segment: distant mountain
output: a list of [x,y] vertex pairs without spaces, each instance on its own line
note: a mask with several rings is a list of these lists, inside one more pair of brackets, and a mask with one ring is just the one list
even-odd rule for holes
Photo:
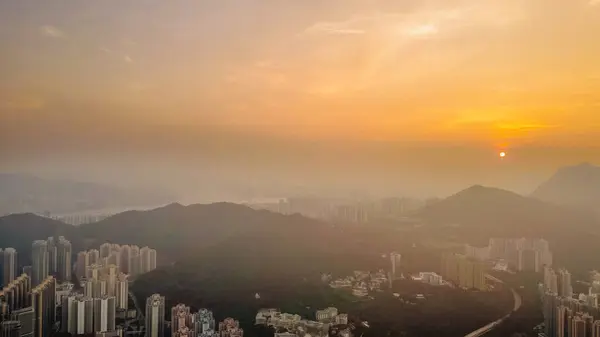
[[548,202],[563,205],[597,211],[600,206],[600,167],[592,165],[588,163],[578,165],[565,167],[560,169],[548,180],[542,184],[532,193],[532,197]]
[[291,235],[305,233],[318,234],[328,226],[318,221],[308,219],[301,216],[287,216],[267,211],[255,210],[242,205],[230,203],[198,204],[185,206],[176,203],[149,211],[130,211],[115,215],[99,222],[80,226],[82,236],[89,242],[93,240],[144,245],[150,245],[162,252],[167,252],[174,258],[180,258],[191,252],[196,252],[203,248],[214,246],[234,237],[241,238],[247,235],[254,235],[266,239],[278,239],[274,234],[285,232],[281,239],[285,239]]
[[48,211],[54,213],[64,213],[122,207],[164,204],[168,200],[172,200],[172,197],[161,192],[123,189],[95,183],[45,179],[25,174],[0,173],[0,215],[16,213],[40,213]]
[[58,221],[28,213],[29,214],[16,214],[0,217],[0,247],[11,247],[17,249],[19,261],[21,265],[29,263],[31,253],[32,241],[46,239],[51,236],[64,236],[70,239],[74,245],[73,250],[78,249],[80,243],[78,231],[76,227]]
[[505,190],[475,185],[432,205],[426,207],[417,215],[429,222],[459,225],[474,230],[481,230],[496,235],[548,235],[566,230],[587,229],[593,228],[596,223],[589,215],[583,212],[579,212],[541,201],[534,198],[527,197]]
[[594,214],[544,202],[534,198],[526,197],[504,190],[476,185],[429,206],[420,211],[417,215],[430,224],[442,226],[439,230],[445,229],[460,241],[467,242],[477,242],[482,243],[492,236],[507,237],[541,237],[549,240],[556,262],[577,271],[588,270],[595,267],[600,261],[597,257],[596,249],[600,231],[600,224]]
[[[304,258],[327,255],[335,258],[343,253],[352,253],[353,244],[345,241],[338,242],[341,232],[328,224],[298,215],[284,215],[262,210],[255,210],[243,205],[228,203],[200,204],[185,206],[176,203],[148,211],[127,211],[95,223],[73,226],[32,214],[16,214],[0,218],[0,247],[11,246],[21,250],[29,251],[33,240],[46,238],[51,235],[64,235],[79,247],[89,248],[96,247],[105,242],[153,247],[160,252],[159,256],[168,262],[194,260],[200,252],[205,256],[229,256],[238,259],[256,259],[265,261],[273,257],[279,257],[289,253]],[[361,236],[351,242],[362,241]]]

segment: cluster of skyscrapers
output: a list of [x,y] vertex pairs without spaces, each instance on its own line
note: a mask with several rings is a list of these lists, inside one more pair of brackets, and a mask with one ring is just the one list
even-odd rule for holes
[[0,285],[5,286],[11,283],[16,277],[18,275],[17,270],[17,261],[18,263],[17,255],[17,251],[13,248],[8,248],[4,249],[0,248]]
[[[217,325],[216,324],[212,311],[205,309],[201,309],[197,312],[193,313],[189,307],[183,304],[179,304],[171,308],[171,337],[243,337],[243,331],[239,326],[239,322],[231,318],[227,318],[222,322]],[[146,303],[145,315],[146,319],[145,324],[146,337],[165,337],[165,298],[157,293],[147,298]]]
[[35,240],[32,245],[31,266],[24,267],[22,274],[18,273],[18,266],[17,251],[12,248],[0,249],[0,258],[2,275],[0,279],[2,286],[0,293],[0,336],[19,336],[46,337],[50,335],[56,322],[56,290],[57,282],[71,281],[72,259],[72,247],[70,242],[65,238],[61,236],[56,239],[52,236],[46,240]]
[[99,250],[95,249],[78,253],[75,267],[77,276],[83,289],[83,293],[71,294],[62,298],[62,307],[61,328],[62,332],[69,333],[73,335],[100,334],[105,335],[116,332],[116,318],[120,312],[128,311],[129,295],[129,275],[137,275],[156,269],[156,251],[148,247],[141,248],[134,246],[106,243],[101,245]]
[[600,309],[598,305],[598,298],[600,295],[600,278],[592,279],[592,284],[587,294],[581,294],[576,298],[574,297],[573,290],[571,283],[571,275],[566,269],[555,270],[548,266],[544,266],[544,281],[542,285],[543,301],[543,309],[545,328],[545,333],[547,337],[600,337]]
[[37,240],[33,242],[32,247],[31,265],[32,285],[37,286],[42,282],[50,275],[55,275],[59,282],[67,282],[71,281],[72,273],[72,247],[70,241],[61,236],[56,240],[52,236],[45,240]]
[[157,254],[156,250],[146,247],[141,248],[135,245],[122,245],[107,243],[101,245],[99,250],[94,249],[78,253],[77,258],[76,269],[77,275],[80,279],[87,276],[88,269],[92,266],[105,266],[112,265],[116,266],[119,272],[127,274],[132,277],[143,274],[155,269],[157,264]]
[[61,331],[75,335],[93,334],[115,332],[117,311],[125,312],[128,308],[129,292],[127,275],[119,272],[115,265],[91,265],[86,272],[86,277],[81,279],[81,285],[83,289],[83,294],[71,294],[62,298],[62,308]]
[[281,199],[276,202],[272,202],[251,203],[250,206],[256,209],[265,209],[284,214],[300,214],[307,217],[320,219],[330,221],[340,221],[360,224],[361,223],[367,223],[375,219],[397,218],[401,218],[409,212],[424,206],[427,202],[415,199],[394,197],[372,200],[355,200],[332,198],[308,197],[289,197],[291,198]]
[[487,290],[485,279],[485,275],[487,268],[485,262],[471,258],[465,255],[452,253],[446,253],[442,255],[441,276],[448,281],[453,283],[457,286],[464,289],[474,289],[482,291]]
[[215,324],[215,320],[211,311],[207,309],[201,309],[196,313],[192,313],[189,307],[183,304],[179,304],[171,309],[171,337],[216,337]]
[[55,295],[56,285],[56,280],[53,276],[49,276],[32,289],[30,276],[26,274],[21,274],[3,288],[0,292],[0,336],[5,337],[47,337],[51,334],[56,318],[56,299]]
[[510,268],[519,271],[542,272],[545,266],[552,266],[553,260],[553,256],[550,250],[549,244],[547,240],[539,238],[529,239],[531,238],[491,238],[489,242],[490,258],[495,259],[501,259],[506,260]]
[[[148,247],[124,246],[106,243],[98,249],[78,253],[75,268],[78,281],[82,288],[81,292],[73,293],[72,274],[73,268],[71,243],[65,238],[61,236],[56,239],[52,236],[46,240],[37,240],[32,243],[31,265],[23,267],[23,274],[17,274],[18,263],[16,250],[11,248],[0,249],[0,284],[0,337],[48,337],[55,329],[59,319],[61,332],[77,335],[113,336],[117,330],[116,319],[119,313],[127,312],[129,300],[129,274],[137,275],[156,269],[156,251]],[[60,317],[57,317],[57,307],[61,307]]]

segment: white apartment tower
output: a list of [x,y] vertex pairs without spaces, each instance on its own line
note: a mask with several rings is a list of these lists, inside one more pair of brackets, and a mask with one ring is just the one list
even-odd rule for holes
[[77,275],[79,279],[86,277],[86,272],[89,266],[91,265],[90,260],[90,254],[86,251],[82,251],[84,252],[79,252],[77,256],[76,269]]
[[62,321],[61,325],[62,331],[74,335],[92,334],[95,332],[93,323],[94,315],[94,303],[92,298],[79,295],[73,295],[64,298],[62,308]]
[[90,250],[89,249],[88,255],[89,253],[89,263],[90,265],[97,264],[100,262],[100,253],[98,250],[94,249]]
[[100,246],[99,257],[100,259],[107,258],[110,254],[112,246],[113,245],[109,243],[105,243]]
[[66,239],[62,236],[60,236],[56,247],[57,253],[57,275],[59,280],[63,282],[67,282],[71,281],[72,275],[72,247],[71,242]]
[[155,294],[146,299],[146,321],[145,323],[146,337],[164,337],[164,326],[165,298],[159,294]]
[[120,261],[119,265],[120,267],[120,271],[124,273],[129,273],[129,265],[130,259],[131,247],[128,245],[123,245],[125,246],[121,246],[120,257]]
[[393,251],[390,255],[391,263],[391,269],[392,279],[396,279],[397,277],[396,273],[397,273],[400,268],[401,264],[401,254],[394,252]]
[[116,301],[117,309],[126,310],[128,309],[128,296],[129,292],[128,285],[127,275],[121,272],[118,276],[116,286]]
[[2,255],[2,251],[0,248],[0,259],[2,259],[3,273],[3,280],[1,280],[0,284],[2,284],[6,287],[13,281],[16,279],[17,275],[16,276],[17,262],[17,251],[13,248],[6,248]]
[[58,270],[58,261],[57,246],[56,242],[53,237],[48,237],[47,241],[48,261],[48,270],[49,274],[56,275]]
[[105,296],[100,298],[94,298],[94,310],[93,314],[94,318],[94,332],[106,332],[115,331],[116,327],[115,325],[116,311],[116,301],[115,297],[109,296]]
[[35,287],[40,284],[48,277],[49,273],[49,259],[48,246],[46,241],[42,240],[35,240],[32,245],[32,287]]

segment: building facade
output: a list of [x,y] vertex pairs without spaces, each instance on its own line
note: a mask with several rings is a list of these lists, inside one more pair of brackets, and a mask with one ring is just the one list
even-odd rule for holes
[[145,315],[146,319],[145,324],[146,337],[164,337],[165,333],[164,329],[165,319],[164,315],[165,313],[165,298],[159,294],[155,294],[146,299],[146,305]]

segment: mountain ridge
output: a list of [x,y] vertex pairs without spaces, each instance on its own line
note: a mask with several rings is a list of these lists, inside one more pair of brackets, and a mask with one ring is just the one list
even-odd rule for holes
[[561,167],[547,180],[538,186],[531,194],[531,196],[540,200],[560,205],[587,210],[594,210],[600,215],[598,208],[600,205],[600,166],[596,166],[589,163],[582,163],[577,165]]
[[31,174],[11,173],[0,173],[0,215],[16,213],[40,213],[44,212],[59,213],[69,213],[83,211],[89,211],[120,207],[163,204],[168,199],[173,199],[168,193],[157,191],[149,191],[134,189],[126,189],[98,183],[59,179],[44,179]]

